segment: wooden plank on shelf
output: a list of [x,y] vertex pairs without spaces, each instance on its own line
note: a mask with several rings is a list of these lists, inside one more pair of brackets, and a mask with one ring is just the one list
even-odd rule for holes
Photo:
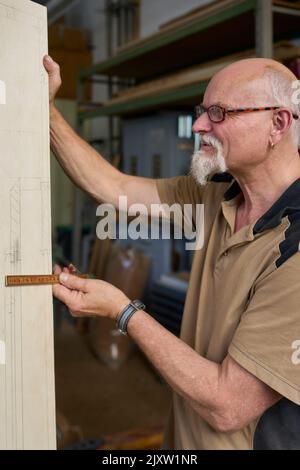
[[[214,3],[196,8],[183,15],[165,23],[161,25],[160,30],[162,32],[167,30],[173,28],[179,27],[194,20],[199,18],[204,12],[213,13],[216,9],[220,7],[223,2],[218,0],[214,2]],[[273,6],[282,6],[287,8],[296,9],[300,9],[300,2],[292,2],[285,0],[273,0]]]
[[245,3],[245,0],[217,0],[211,4],[206,5],[199,8],[195,9],[193,15],[189,14],[188,17],[181,17],[176,19],[169,23],[164,25],[160,30],[144,38],[132,41],[116,49],[115,55],[132,48],[139,47],[144,44],[154,39],[180,27],[184,27],[188,24],[199,21],[216,13],[218,13],[229,7]]
[[[203,6],[198,7],[181,16],[161,25],[159,30],[146,37],[137,39],[129,42],[116,49],[115,55],[134,47],[139,47],[152,39],[178,28],[184,27],[189,24],[202,20],[229,7],[245,3],[245,0],[217,0],[213,2]],[[296,2],[296,3],[285,0],[273,0],[273,6],[280,6],[293,9],[300,9],[300,2]]]
[[279,6],[292,9],[300,10],[300,1],[294,2],[292,2],[284,0],[273,0],[273,5],[275,6]]
[[[215,0],[214,2],[194,8],[185,14],[181,16],[175,18],[161,25],[159,31],[164,32],[174,28],[184,26],[189,23],[195,20],[198,20],[207,15],[213,14],[220,9],[225,8],[233,4],[237,3],[236,0]],[[240,4],[246,0],[239,0]]]
[[[153,38],[177,28],[185,26],[190,23],[198,21],[215,13],[231,6],[243,3],[246,1],[244,0],[216,0],[215,2],[202,6],[198,7],[183,15],[161,25],[159,31],[156,32],[144,38],[140,38],[129,42],[116,49],[116,54],[133,47],[139,46]],[[296,3],[285,0],[273,0],[273,6],[280,6],[293,9],[300,9],[300,2],[296,2]]]
[[[196,83],[196,82],[209,80],[216,72],[225,66],[228,65],[234,61],[244,57],[244,56],[240,54],[238,55],[232,56],[233,60],[219,60],[213,63],[202,66],[195,66],[175,74],[170,75],[148,82],[127,90],[121,93],[116,97],[109,101],[110,104],[115,104],[125,102],[131,99],[134,99],[159,93],[167,90],[176,89],[191,83]],[[109,103],[105,103],[106,106]]]
[[173,103],[174,104],[184,100],[191,99],[203,95],[207,84],[204,81],[190,86],[185,87],[172,91],[166,92],[161,94],[143,98],[140,98],[116,105],[108,105],[98,109],[90,110],[81,110],[78,115],[80,121],[82,122],[87,119],[93,119],[99,116],[118,116],[135,113],[143,113],[151,109],[159,107],[160,109]]

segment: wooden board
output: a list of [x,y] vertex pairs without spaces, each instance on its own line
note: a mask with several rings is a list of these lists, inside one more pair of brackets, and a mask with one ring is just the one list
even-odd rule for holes
[[0,103],[0,241],[0,350],[0,449],[54,449],[56,444],[55,424],[54,375],[52,290],[50,286],[5,287],[5,275],[52,273],[51,250],[50,195],[48,99],[48,79],[42,64],[43,55],[47,52],[47,14],[45,8],[28,0],[0,0],[0,81],[2,85],[2,97]]

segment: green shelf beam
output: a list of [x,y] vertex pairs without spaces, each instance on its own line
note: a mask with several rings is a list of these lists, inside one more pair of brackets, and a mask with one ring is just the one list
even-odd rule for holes
[[160,94],[147,97],[138,98],[124,103],[107,105],[97,109],[81,111],[78,114],[79,121],[83,122],[84,120],[104,116],[116,116],[133,112],[140,111],[144,108],[148,110],[151,107],[156,107],[159,105],[164,105],[180,101],[185,99],[194,97],[200,100],[204,93],[207,86],[208,82],[199,82],[199,84],[194,84],[178,89],[171,90]]

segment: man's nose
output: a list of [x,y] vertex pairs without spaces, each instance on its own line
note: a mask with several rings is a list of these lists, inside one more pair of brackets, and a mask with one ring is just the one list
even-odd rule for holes
[[193,125],[193,129],[192,127],[194,133],[204,133],[211,132],[212,128],[212,124],[209,118],[207,113],[205,113],[196,119],[196,120]]

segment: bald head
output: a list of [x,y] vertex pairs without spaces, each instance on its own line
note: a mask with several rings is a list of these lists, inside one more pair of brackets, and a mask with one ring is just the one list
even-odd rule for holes
[[[272,91],[270,85],[270,78],[275,78],[277,82],[281,82],[284,87],[288,86],[290,91],[290,95],[292,95],[292,83],[297,80],[296,76],[286,67],[282,64],[274,60],[268,59],[256,58],[238,61],[229,65],[217,73],[212,79],[209,86],[219,91],[219,95],[227,96],[231,100],[240,99],[241,93],[248,101],[255,100],[257,105],[263,105],[263,103],[257,103],[258,100],[265,99],[266,95],[271,98]],[[243,105],[255,105],[252,103],[248,102]]]
[[[231,107],[251,107],[280,106],[289,108],[294,114],[299,115],[299,104],[295,103],[292,99],[294,91],[293,84],[298,79],[289,69],[282,64],[272,59],[257,58],[241,60],[231,64],[220,71],[213,77],[208,87],[207,92],[213,96],[214,103],[219,102]],[[299,120],[293,122],[290,132],[294,142],[298,145],[299,139]]]
[[271,59],[257,58],[252,59],[247,59],[238,61],[231,64],[223,69],[214,76],[213,80],[217,79],[218,80],[231,81],[233,86],[238,86],[263,77],[269,70],[283,77],[291,82],[297,80],[296,76],[285,66],[279,62]]

